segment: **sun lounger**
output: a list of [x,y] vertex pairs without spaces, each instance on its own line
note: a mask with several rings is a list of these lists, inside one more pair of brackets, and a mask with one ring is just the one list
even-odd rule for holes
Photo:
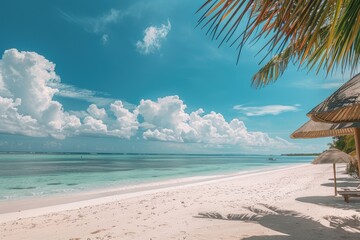
[[360,185],[357,187],[350,187],[342,188],[342,189],[338,191],[338,194],[343,196],[345,201],[345,202],[349,203],[349,198],[352,197],[360,197]]

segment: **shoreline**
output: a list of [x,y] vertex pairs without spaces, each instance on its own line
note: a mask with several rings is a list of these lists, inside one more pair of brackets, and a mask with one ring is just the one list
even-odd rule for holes
[[266,167],[260,169],[240,171],[234,173],[217,175],[200,176],[177,178],[148,183],[144,183],[119,187],[108,188],[65,194],[59,194],[40,197],[35,197],[13,200],[0,201],[0,223],[22,218],[34,217],[52,213],[76,209],[84,207],[104,204],[134,197],[142,196],[148,194],[174,190],[184,188],[240,179],[241,178],[279,172],[291,169],[305,167],[311,164],[294,164],[282,166]]
[[[182,178],[188,178],[200,176],[226,175],[236,173],[240,171],[246,171],[283,166],[308,163],[313,159],[308,157],[279,157],[278,161],[270,161],[263,156],[251,155],[244,157],[221,157],[214,155],[214,157],[197,156],[185,157],[172,157],[177,155],[162,156],[156,157],[146,155],[142,157],[112,156],[102,156],[92,155],[88,158],[84,158],[62,155],[58,157],[54,156],[32,157],[30,155],[22,156],[17,156],[13,158],[3,158],[1,162],[3,167],[0,171],[0,202],[7,201],[15,201],[19,199],[27,199],[50,196],[61,195],[74,194],[96,190],[124,187],[131,185],[136,185]],[[29,165],[30,170],[19,168],[19,164]]]
[[[351,198],[350,203],[346,203],[341,196],[334,197],[332,165],[321,165],[304,164],[300,165],[259,171],[227,176],[218,176],[214,179],[198,179],[186,183],[182,180],[174,181],[169,185],[164,185],[151,189],[138,189],[131,192],[64,204],[9,213],[0,215],[0,239],[19,240],[48,239],[50,233],[52,240],[121,239],[125,240],[146,239],[159,240],[192,239],[201,240],[224,239],[228,240],[251,239],[280,239],[284,238],[304,240],[315,238],[321,240],[358,239],[360,232],[360,198]],[[338,187],[359,185],[359,181],[344,174],[345,166],[339,164],[337,168],[338,176]]]

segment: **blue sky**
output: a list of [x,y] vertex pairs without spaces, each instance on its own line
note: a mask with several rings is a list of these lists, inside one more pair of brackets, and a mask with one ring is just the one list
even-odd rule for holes
[[339,74],[326,78],[324,73],[316,74],[291,66],[276,83],[261,89],[251,88],[251,77],[257,71],[262,55],[255,57],[261,43],[244,48],[238,65],[236,65],[237,50],[224,45],[218,49],[218,42],[212,41],[201,28],[195,28],[199,15],[194,15],[195,10],[200,6],[200,2],[187,0],[119,1],[48,1],[44,0],[30,1],[13,0],[0,2],[0,27],[2,34],[0,41],[1,60],[0,65],[0,151],[13,151],[151,152],[176,153],[244,153],[273,154],[295,152],[318,152],[324,150],[332,139],[294,140],[289,138],[290,134],[308,120],[305,114],[322,101],[347,79]]

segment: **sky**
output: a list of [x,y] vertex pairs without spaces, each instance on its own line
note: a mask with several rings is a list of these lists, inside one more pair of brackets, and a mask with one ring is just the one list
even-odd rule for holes
[[303,140],[291,139],[289,135],[307,121],[306,114],[344,83],[349,78],[336,73],[330,77],[321,71],[317,74],[291,65],[276,83],[257,90],[251,86],[251,78],[258,69],[263,55],[258,53],[262,42],[246,45],[236,65],[237,53],[236,48],[225,45],[218,48],[219,42],[211,39],[201,27],[195,27],[200,14],[194,14],[203,1],[182,0],[127,0],[61,1],[36,0],[32,1],[4,0],[0,4],[0,28],[2,32],[0,42],[0,151],[88,152],[141,153],[223,153],[268,154],[318,152],[325,150],[333,139],[329,138]]

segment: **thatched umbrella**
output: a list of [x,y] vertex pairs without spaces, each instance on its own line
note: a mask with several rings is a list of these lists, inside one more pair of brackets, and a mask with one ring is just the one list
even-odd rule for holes
[[353,159],[351,156],[337,149],[333,148],[326,151],[317,157],[312,163],[315,164],[328,164],[332,163],[333,165],[334,179],[334,186],[335,196],[337,196],[337,191],[336,172],[336,163],[350,163]]
[[[360,73],[350,80],[343,85],[329,97],[313,109],[307,114],[312,120],[320,122],[342,123],[343,122],[360,122]],[[360,172],[360,128],[358,127],[354,129],[354,133],[356,149],[356,157],[357,155],[359,174]]]
[[291,138],[313,138],[328,137],[337,136],[350,135],[354,134],[354,132],[356,128],[360,128],[360,122],[344,123],[332,123],[316,122],[312,120],[310,120],[307,122],[294,132],[291,134]]
[[[298,129],[293,133],[291,134],[291,138],[315,138],[335,136],[348,135],[353,134],[356,128],[360,127],[360,123],[348,123],[332,124],[328,123],[316,122],[310,120]],[[313,162],[313,164],[318,164],[333,163],[334,179],[335,196],[337,195],[336,176],[336,168],[335,163],[348,163],[354,159],[351,156],[337,149],[331,149],[318,156]]]
[[318,105],[307,114],[312,120],[317,121],[337,123],[344,122],[353,122],[360,121],[360,74],[358,74],[340,87],[339,89],[321,103]]
[[348,163],[352,161],[354,159],[348,154],[346,154],[346,153],[335,148],[332,148],[328,150],[319,155],[316,159],[314,159],[312,163],[315,164],[321,164],[340,163]]

